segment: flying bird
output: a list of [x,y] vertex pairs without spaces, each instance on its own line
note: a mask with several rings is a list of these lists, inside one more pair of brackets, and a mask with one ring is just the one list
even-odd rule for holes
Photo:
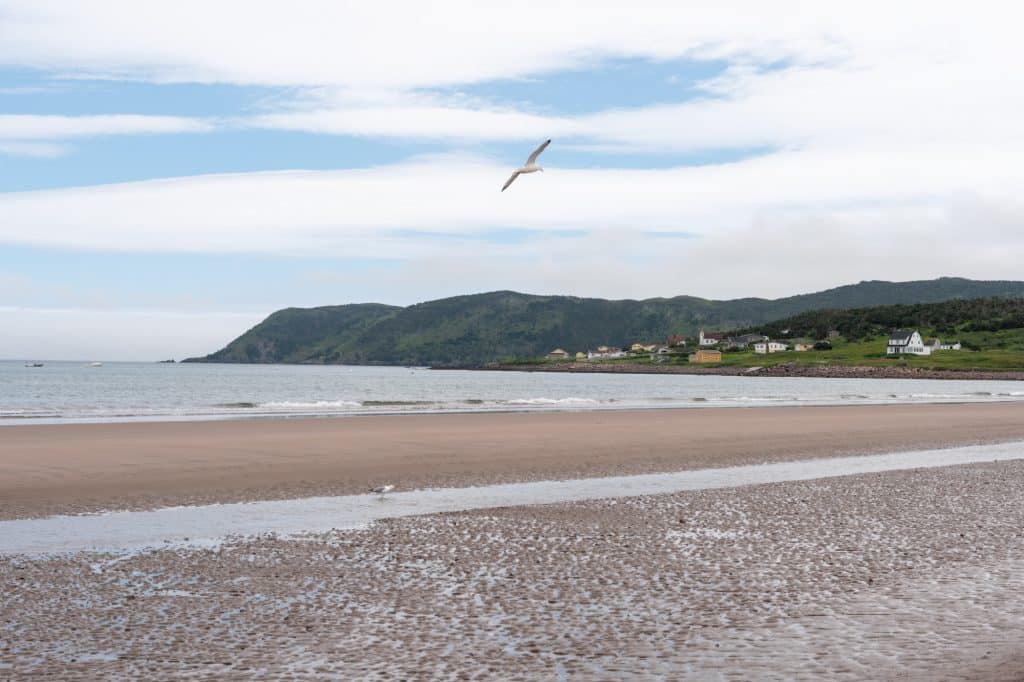
[[551,139],[548,139],[539,146],[528,158],[524,166],[518,168],[506,182],[502,188],[502,192],[506,190],[520,174],[531,173],[545,170],[535,163],[539,156],[551,142]]

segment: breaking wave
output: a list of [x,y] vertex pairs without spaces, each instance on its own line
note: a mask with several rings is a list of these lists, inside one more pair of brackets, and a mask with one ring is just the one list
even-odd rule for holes
[[259,407],[266,408],[289,409],[304,409],[357,408],[361,406],[361,403],[352,401],[342,400],[319,400],[310,402],[296,401],[275,401],[260,403]]
[[575,405],[597,405],[601,402],[595,399],[576,397],[570,397],[559,399],[540,397],[536,398],[527,398],[507,400],[505,404],[512,405],[537,406],[555,406],[560,405],[564,406]]

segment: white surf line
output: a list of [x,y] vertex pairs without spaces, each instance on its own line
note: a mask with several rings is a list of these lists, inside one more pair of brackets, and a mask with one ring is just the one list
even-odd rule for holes
[[898,470],[1024,459],[1024,442],[1007,443],[851,457],[806,460],[667,473],[504,484],[462,488],[429,489],[392,493],[383,498],[374,494],[160,508],[152,511],[113,512],[99,515],[63,516],[35,519],[0,521],[0,554],[59,554],[93,550],[116,551],[187,545],[204,546],[224,537],[275,533],[285,535],[362,527],[377,520],[435,513],[649,495],[813,479]]

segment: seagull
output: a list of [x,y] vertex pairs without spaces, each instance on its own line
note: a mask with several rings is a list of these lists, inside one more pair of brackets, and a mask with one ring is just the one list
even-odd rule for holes
[[382,499],[387,493],[392,491],[396,487],[392,484],[386,484],[384,485],[378,486],[370,489],[370,492],[379,494]]
[[535,163],[539,156],[551,142],[551,139],[548,139],[539,146],[528,158],[524,166],[518,168],[506,182],[502,188],[502,192],[506,190],[520,174],[545,170]]

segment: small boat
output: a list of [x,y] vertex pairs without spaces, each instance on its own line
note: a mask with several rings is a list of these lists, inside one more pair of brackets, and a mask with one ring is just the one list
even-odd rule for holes
[[102,367],[104,363],[96,361],[98,362],[92,362],[87,365],[87,366],[92,367]]
[[27,367],[43,367],[45,363],[39,362],[26,362],[24,366]]

